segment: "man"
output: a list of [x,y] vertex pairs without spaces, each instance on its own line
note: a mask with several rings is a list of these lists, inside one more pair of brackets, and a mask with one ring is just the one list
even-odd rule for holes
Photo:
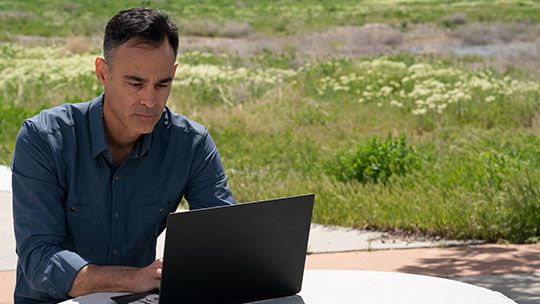
[[106,25],[103,50],[104,57],[95,60],[97,78],[104,88],[104,94],[89,102],[63,105],[47,110],[24,122],[18,135],[11,167],[13,174],[13,213],[18,256],[17,281],[14,296],[15,303],[51,303],[98,291],[141,292],[159,288],[162,261],[154,259],[157,236],[164,230],[167,213],[175,210],[184,196],[192,209],[230,204],[234,203],[215,144],[204,127],[180,115],[173,113],[165,107],[177,66],[178,32],[164,13],[149,9],[137,8],[119,12]]

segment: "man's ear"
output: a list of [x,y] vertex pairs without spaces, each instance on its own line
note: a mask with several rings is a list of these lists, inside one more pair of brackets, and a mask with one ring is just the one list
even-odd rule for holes
[[174,79],[175,75],[178,65],[178,63],[177,61],[174,65],[173,70],[173,77]]
[[109,75],[109,68],[107,64],[104,59],[105,58],[99,57],[98,56],[95,60],[95,69],[97,78],[101,85],[105,85],[108,79]]

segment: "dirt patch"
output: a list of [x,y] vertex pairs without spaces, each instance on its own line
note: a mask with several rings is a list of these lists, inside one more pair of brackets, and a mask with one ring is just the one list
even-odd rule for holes
[[419,54],[427,54],[444,57],[449,56],[473,56],[482,57],[483,59],[470,65],[476,65],[481,63],[482,67],[488,67],[503,72],[512,68],[516,68],[530,74],[533,77],[540,78],[540,25],[524,24],[505,25],[499,24],[470,24],[452,30],[439,28],[429,25],[423,25],[419,26],[407,34],[404,42],[401,46],[401,51]]
[[199,50],[233,54],[243,57],[248,57],[259,53],[263,50],[269,50],[277,53],[294,52],[297,58],[302,62],[318,58],[343,56],[348,57],[385,53],[401,45],[404,39],[404,33],[388,25],[380,24],[372,24],[363,26],[349,26],[337,27],[327,31],[317,33],[299,34],[283,37],[271,37],[260,35],[252,35],[248,37],[235,39],[228,38],[188,37],[181,38],[181,51]]
[[65,43],[66,39],[67,38],[61,37],[48,37],[29,35],[19,35],[13,38],[13,42],[26,47],[48,46],[49,45],[61,44]]
[[337,54],[344,56],[351,57],[362,55],[369,55],[388,52],[389,50],[398,46],[403,42],[404,34],[400,31],[390,26],[382,24],[371,24],[359,27],[351,26],[339,27],[325,32],[312,34],[304,36],[298,35],[289,38],[288,43],[291,44],[297,41],[298,47],[298,52],[303,56],[314,58],[331,56]]
[[0,12],[0,19],[8,19],[12,18],[17,19],[24,18],[28,18],[32,16],[33,15],[27,12],[14,10],[3,10],[1,11]]
[[205,37],[217,37],[236,38],[248,36],[253,31],[249,23],[243,22],[228,21],[223,24],[220,24],[212,20],[188,20],[186,21],[180,21],[179,25],[180,33],[183,35]]
[[539,37],[540,31],[540,27],[528,24],[514,24],[510,25],[498,23],[474,23],[464,25],[451,32],[451,34],[462,41],[466,45],[486,45],[504,43],[509,43],[513,41],[529,41]]
[[538,136],[540,136],[540,114],[536,114],[530,119],[529,124],[530,131],[534,134]]
[[540,26],[528,24],[507,25],[498,23],[484,24],[465,24],[454,29],[443,28],[428,24],[417,25],[405,32],[386,24],[369,24],[361,26],[347,26],[337,27],[323,32],[304,34],[299,34],[283,37],[270,37],[256,34],[234,39],[228,38],[184,37],[181,42],[181,50],[199,50],[230,53],[242,56],[250,56],[266,49],[276,52],[281,52],[294,50],[299,57],[318,58],[330,56],[355,56],[379,54],[398,51],[408,52],[425,53],[431,52],[440,53],[447,50],[456,51],[461,47],[463,55],[483,55],[483,52],[473,49],[479,46],[494,50],[485,54],[491,56],[506,52],[514,54],[514,49],[518,51],[527,43],[536,43],[540,37]]
[[453,43],[458,42],[458,39],[452,36],[451,33],[452,31],[446,28],[442,28],[432,24],[420,24],[413,27],[408,31],[406,32],[405,37],[404,44],[405,46],[410,45],[437,44],[442,44]]
[[19,35],[12,38],[10,41],[25,47],[42,47],[63,45],[68,53],[75,53],[94,52],[99,53],[101,52],[103,37],[101,36],[75,36],[71,35],[67,37],[61,37],[57,36],[49,37],[25,35]]

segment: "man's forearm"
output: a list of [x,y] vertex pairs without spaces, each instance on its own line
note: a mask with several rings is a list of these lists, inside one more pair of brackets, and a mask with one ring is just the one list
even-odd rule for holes
[[75,297],[96,292],[103,292],[107,291],[114,292],[143,292],[159,288],[161,278],[162,260],[160,259],[155,261],[151,264],[143,268],[137,268],[121,266],[101,266],[89,264],[82,268],[77,275],[68,293],[68,296]]
[[137,268],[121,266],[105,266],[91,265],[91,264],[82,268],[77,275],[68,294],[70,297],[75,297],[101,291],[132,291],[134,285],[132,281],[136,275]]

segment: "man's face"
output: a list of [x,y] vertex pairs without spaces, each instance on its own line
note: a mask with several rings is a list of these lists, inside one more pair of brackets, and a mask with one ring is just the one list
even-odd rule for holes
[[166,40],[158,49],[147,44],[141,44],[137,38],[133,38],[112,51],[108,63],[100,58],[96,59],[96,70],[98,78],[104,87],[105,91],[104,110],[105,122],[107,130],[115,139],[128,140],[135,140],[142,134],[150,133],[160,118],[170,93],[172,81],[176,70],[175,57],[172,49]]

